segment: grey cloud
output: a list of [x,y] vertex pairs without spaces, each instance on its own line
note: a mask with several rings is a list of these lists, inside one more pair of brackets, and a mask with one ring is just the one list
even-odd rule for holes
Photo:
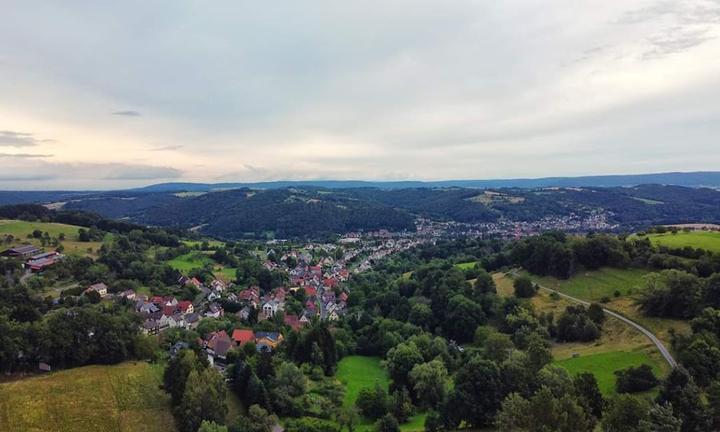
[[51,154],[41,154],[19,153],[0,153],[0,158],[17,158],[22,159],[45,158],[49,158],[55,156]]
[[157,147],[150,150],[155,151],[170,151],[182,149],[185,146],[181,145],[169,145],[167,146]]
[[55,140],[47,139],[39,139],[35,137],[33,133],[29,133],[5,130],[0,131],[0,146],[19,147],[29,147],[48,142],[52,142]]
[[135,117],[139,117],[143,115],[138,111],[132,110],[122,110],[120,111],[116,111],[111,113],[111,115],[122,116]]

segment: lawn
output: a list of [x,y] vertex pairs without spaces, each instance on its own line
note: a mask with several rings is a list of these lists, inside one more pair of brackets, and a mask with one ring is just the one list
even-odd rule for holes
[[[43,232],[47,232],[50,236],[56,238],[61,234],[65,234],[66,240],[60,242],[65,249],[65,253],[83,255],[95,253],[101,246],[103,242],[81,242],[77,241],[78,231],[82,227],[71,225],[55,223],[37,222],[32,222],[16,220],[0,220],[0,236],[5,235],[11,235],[15,238],[13,242],[6,244],[7,247],[29,243],[41,248],[41,243],[40,239],[28,238],[34,230],[39,230]],[[49,250],[51,247],[47,245],[46,249]],[[88,252],[91,248],[92,252]]]
[[660,365],[645,351],[614,351],[587,355],[581,355],[578,357],[559,360],[553,363],[564,368],[573,375],[575,375],[585,372],[589,372],[594,374],[597,380],[599,388],[604,396],[610,396],[615,394],[615,387],[616,377],[614,372],[620,370],[633,366],[634,367],[644,364],[650,365],[658,378],[663,375],[663,371]]
[[657,246],[661,245],[671,248],[682,248],[686,246],[690,246],[696,248],[700,248],[714,252],[720,252],[720,232],[716,231],[691,231],[687,232],[681,231],[675,234],[671,233],[657,234],[649,234],[647,236],[653,244]]
[[630,269],[603,268],[596,270],[581,270],[569,279],[563,280],[547,276],[543,277],[531,275],[532,279],[543,286],[554,289],[577,298],[590,301],[597,301],[605,297],[613,298],[616,291],[622,296],[626,296],[641,289],[644,285],[643,277],[650,272],[644,269]]
[[0,384],[0,431],[93,431],[146,432],[175,431],[174,420],[171,413],[169,397],[159,388],[162,380],[162,367],[141,362],[128,362],[112,366],[90,366],[62,371],[16,381]]

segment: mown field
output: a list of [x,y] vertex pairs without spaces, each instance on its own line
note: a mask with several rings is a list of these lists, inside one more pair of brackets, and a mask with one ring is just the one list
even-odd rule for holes
[[604,298],[612,299],[617,292],[622,296],[626,296],[642,289],[644,285],[644,276],[650,272],[644,269],[630,269],[603,268],[596,270],[585,270],[579,272],[569,279],[565,280],[547,276],[530,275],[532,279],[541,285],[587,301],[598,301]]
[[[378,383],[387,390],[389,386],[389,378],[386,371],[382,366],[379,358],[375,357],[357,356],[349,356],[344,358],[339,362],[336,374],[336,378],[345,386],[345,394],[343,402],[343,406],[348,407],[354,406],[360,392],[364,388],[372,388]],[[420,413],[412,417],[408,423],[401,425],[401,430],[405,432],[418,432],[424,430],[424,425],[425,413]],[[361,432],[374,430],[374,423],[368,419],[361,419],[360,423],[354,430]]]
[[661,246],[665,246],[671,248],[682,248],[688,246],[695,248],[700,248],[715,252],[720,252],[720,232],[716,231],[690,231],[688,232],[680,231],[675,234],[670,232],[662,234],[649,234],[647,236],[654,245]]
[[[77,226],[57,223],[35,222],[31,222],[15,220],[0,220],[0,237],[7,235],[11,235],[15,238],[12,242],[3,244],[3,249],[9,247],[17,245],[29,243],[41,248],[41,243],[40,239],[31,238],[34,230],[39,230],[56,238],[61,234],[65,234],[66,240],[59,242],[64,246],[65,253],[83,255],[96,253],[102,244],[102,242],[78,242],[78,231],[81,227]],[[46,249],[50,249],[49,245]]]
[[88,366],[0,384],[0,431],[15,432],[75,431],[132,432],[171,432],[176,430],[170,408],[169,398],[160,387],[162,380],[162,366],[137,362],[127,362],[112,366]]

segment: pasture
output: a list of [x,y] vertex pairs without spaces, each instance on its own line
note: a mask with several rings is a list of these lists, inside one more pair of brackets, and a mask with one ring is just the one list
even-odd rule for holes
[[169,398],[160,387],[162,380],[162,367],[141,362],[127,362],[111,366],[87,366],[0,384],[0,430],[12,432],[55,431],[154,432],[175,431],[174,420],[170,410]]
[[716,231],[680,231],[675,234],[671,232],[660,234],[650,234],[646,236],[654,246],[665,246],[671,248],[682,248],[688,246],[695,248],[699,248],[718,253],[720,250],[720,232]]
[[602,268],[597,270],[581,270],[569,279],[565,280],[547,276],[528,275],[537,283],[545,287],[557,290],[574,297],[589,301],[598,301],[606,297],[612,299],[617,291],[623,297],[639,291],[644,287],[644,276],[650,272],[644,269],[630,269]]
[[657,376],[661,377],[663,373],[663,369],[646,351],[613,351],[580,356],[561,360],[556,360],[554,364],[564,368],[572,375],[588,372],[592,373],[596,377],[600,391],[606,397],[615,394],[615,389],[616,377],[614,372],[631,367],[635,367],[645,364],[650,365]]
[[[58,223],[36,222],[32,222],[16,220],[0,220],[0,238],[7,238],[4,236],[12,236],[14,240],[5,242],[3,248],[29,243],[42,248],[41,240],[32,237],[33,231],[38,230],[44,233],[47,232],[50,237],[57,238],[63,233],[66,239],[59,242],[64,246],[64,253],[81,255],[95,254],[102,245],[102,242],[82,242],[78,241],[78,230],[83,227]],[[46,246],[45,249],[50,250],[51,246]]]

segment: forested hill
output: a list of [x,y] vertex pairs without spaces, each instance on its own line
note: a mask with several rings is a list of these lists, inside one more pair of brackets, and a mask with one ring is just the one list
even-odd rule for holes
[[395,231],[413,228],[413,219],[418,216],[469,223],[493,222],[501,219],[513,221],[533,221],[574,216],[585,217],[600,214],[624,230],[640,229],[657,224],[700,222],[720,223],[720,192],[712,189],[653,185],[643,185],[630,188],[574,188],[506,189],[484,190],[461,188],[418,188],[391,190],[373,188],[335,189],[309,188],[292,188],[264,190],[239,189],[206,193],[200,192],[171,193],[113,192],[77,197],[65,204],[65,209],[85,210],[116,219],[125,218],[141,224],[183,228],[201,227],[202,233],[228,239],[262,237],[271,232],[277,237],[314,237],[325,234],[362,230],[386,229]]
[[282,189],[290,187],[319,187],[331,189],[367,188],[391,189],[460,187],[467,188],[529,188],[552,187],[626,187],[644,184],[656,184],[695,187],[720,187],[720,172],[670,172],[662,173],[619,175],[605,175],[589,176],[500,179],[456,180],[428,181],[380,181],[332,180],[275,181],[242,183],[166,183],[151,185],[136,190],[146,192],[169,192],[188,191],[205,192],[240,188],[263,189]]

